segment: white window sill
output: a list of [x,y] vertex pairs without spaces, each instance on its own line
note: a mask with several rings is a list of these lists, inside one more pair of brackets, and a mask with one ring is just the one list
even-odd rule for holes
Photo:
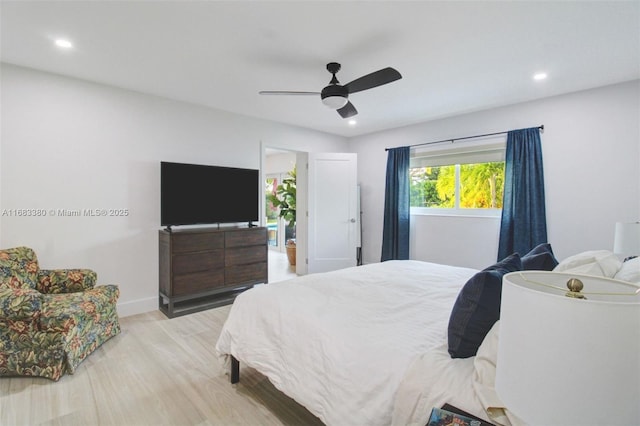
[[496,219],[501,219],[502,209],[458,209],[432,208],[410,207],[410,215],[419,216],[434,216],[457,217],[491,218]]

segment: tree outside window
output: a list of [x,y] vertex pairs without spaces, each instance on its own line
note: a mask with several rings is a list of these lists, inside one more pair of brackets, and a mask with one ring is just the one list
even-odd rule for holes
[[410,168],[410,197],[411,207],[421,207],[437,209],[502,209],[502,199],[504,184],[504,161],[492,162],[468,164],[459,164]]

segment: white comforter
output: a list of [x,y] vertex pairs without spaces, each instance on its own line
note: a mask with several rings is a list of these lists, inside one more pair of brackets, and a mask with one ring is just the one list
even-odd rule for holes
[[235,301],[216,345],[217,356],[228,366],[228,355],[232,354],[243,364],[254,368],[269,378],[274,386],[304,406],[328,425],[391,425],[396,391],[409,365],[415,357],[445,343],[449,316],[459,290],[477,270],[416,261],[390,261],[300,277],[290,280],[256,287],[240,294]]

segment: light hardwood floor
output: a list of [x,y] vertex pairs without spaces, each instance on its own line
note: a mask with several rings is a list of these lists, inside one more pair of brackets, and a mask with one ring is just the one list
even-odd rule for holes
[[268,268],[269,282],[276,282],[296,277],[295,266],[289,265],[288,259],[286,253],[278,251],[274,249],[269,249],[268,256],[268,261],[269,263]]
[[[0,426],[22,425],[133,425],[322,425],[321,421],[295,402],[274,388],[266,378],[254,370],[241,365],[239,384],[231,385],[227,373],[216,357],[214,346],[230,309],[230,305],[172,319],[167,318],[159,311],[121,318],[122,333],[108,341],[81,363],[74,375],[65,375],[57,382],[39,378],[0,378]],[[285,278],[292,276],[280,271]]]

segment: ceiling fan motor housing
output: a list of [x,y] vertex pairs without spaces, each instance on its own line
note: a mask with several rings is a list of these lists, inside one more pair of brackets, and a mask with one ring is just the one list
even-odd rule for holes
[[333,109],[337,109],[341,108],[347,104],[348,100],[348,93],[347,89],[340,85],[336,84],[331,84],[322,89],[321,93],[321,97],[323,104]]

